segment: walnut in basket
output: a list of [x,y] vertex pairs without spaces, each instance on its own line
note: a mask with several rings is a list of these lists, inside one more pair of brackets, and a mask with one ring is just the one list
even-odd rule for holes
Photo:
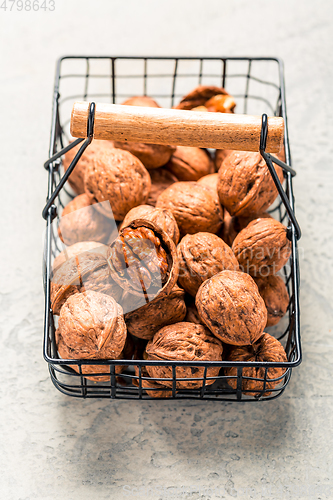
[[158,168],[149,171],[151,179],[151,188],[147,202],[150,205],[155,206],[158,198],[163,191],[178,180],[174,174],[173,174],[167,169],[163,167]]
[[177,146],[176,150],[165,167],[175,175],[179,181],[196,181],[204,176],[214,172],[214,166],[211,157],[205,150],[195,147]]
[[[148,360],[193,361],[220,361],[222,358],[222,343],[215,337],[210,332],[207,328],[202,325],[184,322],[180,322],[163,328],[157,332],[152,340],[148,342],[146,349]],[[192,366],[176,367],[176,378],[199,379],[199,380],[194,380],[176,381],[176,389],[186,389],[203,387],[203,380],[200,380],[204,375],[205,367],[196,367],[195,364]],[[147,371],[152,378],[172,379],[172,366],[154,366],[146,365]],[[207,369],[207,377],[214,377],[218,376],[220,367],[211,367]],[[172,380],[163,380],[158,382],[168,387],[174,386]],[[206,385],[214,384],[215,379],[206,379]]]
[[[157,382],[148,379],[150,379],[146,366],[141,365],[141,384],[145,391],[150,397],[157,398],[167,398],[172,397],[172,391],[165,386]],[[145,346],[137,344],[134,353],[134,359],[141,360],[147,359],[148,356],[145,350]],[[139,367],[135,365],[134,368],[136,377],[139,377],[140,372]],[[134,386],[139,387],[139,380],[133,377],[132,382]]]
[[252,278],[248,274],[236,271],[230,271],[226,270],[217,274],[204,282],[200,287],[196,296],[196,304],[200,317],[213,334],[227,344],[238,345],[249,345],[253,343],[261,336],[267,321],[267,313],[264,301],[260,295],[257,286]]
[[67,261],[76,256],[86,252],[100,253],[107,259],[107,254],[108,246],[94,241],[83,241],[74,244],[65,248],[54,260],[53,265],[53,270],[55,270]]
[[215,191],[213,192],[217,192],[218,174],[216,173],[211,173],[213,174],[206,175],[202,177],[198,180],[198,183],[209,187]]
[[224,210],[224,221],[220,235],[225,242],[230,246],[232,246],[233,241],[241,230],[245,229],[248,224],[253,220],[260,218],[271,218],[271,215],[269,213],[265,212],[246,217],[236,216],[231,216],[227,210]]
[[228,92],[224,88],[220,87],[212,86],[200,85],[183,97],[181,101],[175,108],[177,109],[190,110],[200,106],[204,106],[207,110],[206,103],[215,96],[219,96],[221,95],[225,96],[229,96]]
[[286,313],[289,305],[289,296],[287,288],[281,277],[275,275],[271,275],[265,278],[254,278],[259,290],[259,292],[265,303],[267,310],[267,322],[266,326],[268,327],[276,325]]

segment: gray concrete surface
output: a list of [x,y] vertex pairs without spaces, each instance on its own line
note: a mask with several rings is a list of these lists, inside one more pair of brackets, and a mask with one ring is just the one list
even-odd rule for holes
[[[20,12],[0,9],[1,71],[0,77],[1,205],[0,373],[1,409],[0,498],[6,500],[47,500],[61,497],[71,500],[139,498],[165,499],[170,498],[198,499],[223,498],[321,499],[333,497],[332,466],[333,391],[332,386],[332,300],[333,296],[332,255],[333,182],[332,177],[332,87],[333,75],[332,2],[328,0],[309,1],[285,0],[225,1],[169,0],[77,1],[55,0],[55,12]],[[294,372],[289,386],[282,397],[274,402],[257,404],[231,404],[160,401],[144,402],[73,400],[57,392],[51,384],[42,354],[43,301],[41,270],[43,221],[40,214],[45,198],[47,177],[41,163],[47,158],[55,61],[61,54],[196,55],[279,55],[285,62],[290,135],[294,164],[298,172],[295,184],[298,217],[303,229],[301,244],[303,364]]]

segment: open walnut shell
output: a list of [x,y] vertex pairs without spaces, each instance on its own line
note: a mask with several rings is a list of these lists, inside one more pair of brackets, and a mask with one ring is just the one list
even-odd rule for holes
[[179,109],[189,110],[201,106],[205,106],[206,102],[210,100],[213,97],[217,95],[224,95],[229,96],[228,92],[222,87],[210,86],[200,85],[191,91],[191,92],[184,96],[180,103],[174,108]]
[[[139,159],[134,156],[129,152],[114,148],[107,154],[99,154],[95,156],[93,160],[87,167],[85,173],[85,190],[93,199],[97,203],[96,208],[108,217],[113,216],[116,221],[122,221],[129,210],[136,206],[143,204],[147,201],[151,185],[150,177],[148,172]],[[104,201],[109,201],[113,214],[112,216],[111,210],[104,213]]]
[[112,280],[107,262],[105,256],[97,252],[87,251],[77,255],[66,261],[59,267],[55,271],[51,280],[51,307],[54,314],[58,315],[63,305],[71,295],[88,290],[91,290],[109,295],[118,301],[122,295],[122,289]]
[[[69,177],[68,181],[73,190],[78,194],[82,194],[85,192],[84,185],[84,181],[85,171],[87,167],[92,161],[96,154],[103,153],[103,152],[107,154],[110,150],[114,148],[114,144],[113,141],[101,140],[93,140],[89,146],[85,150],[70,176]],[[82,143],[70,150],[64,155],[63,162],[64,169],[66,172],[69,167],[75,156],[81,147]]]
[[[221,361],[223,348],[221,342],[211,334],[207,328],[202,325],[184,322],[180,322],[163,328],[157,332],[152,340],[148,342],[146,349],[148,360],[194,361],[194,365],[190,366],[176,367],[176,378],[188,378],[199,379],[204,377],[205,368],[195,366],[195,361]],[[146,365],[147,371],[152,378],[172,379],[172,366],[154,366]],[[203,386],[203,380],[187,380],[176,382],[176,388],[181,389],[198,388]],[[207,369],[207,377],[214,377],[218,376],[220,367],[211,367]],[[164,380],[159,382],[168,387],[173,387],[173,380]],[[210,385],[214,383],[215,379],[206,379],[206,385]]]
[[288,261],[291,253],[291,242],[287,236],[287,229],[283,224],[272,218],[259,218],[250,222],[236,237],[233,243],[232,248],[238,260],[241,269],[253,276],[262,277],[277,273]]
[[286,313],[289,305],[289,296],[287,288],[281,277],[275,275],[271,275],[266,278],[254,278],[259,290],[259,292],[265,303],[267,311],[267,322],[266,327],[275,326]]
[[259,218],[272,218],[270,214],[266,212],[261,213],[246,217],[231,216],[227,210],[224,210],[224,221],[220,235],[225,242],[230,246],[232,246],[234,240],[240,231],[244,229],[252,220]]
[[151,188],[147,202],[150,205],[155,206],[158,198],[163,191],[168,187],[174,183],[178,181],[178,180],[170,171],[163,167],[161,167],[150,171],[151,183]]
[[179,181],[196,181],[202,177],[211,173],[214,172],[214,166],[210,155],[204,150],[196,147],[178,146],[176,150],[165,167],[175,175]]
[[141,219],[137,219],[124,228],[120,230],[119,235],[109,248],[108,255],[108,262],[112,277],[125,291],[129,292],[127,305],[122,302],[125,312],[133,311],[129,300],[131,295],[138,296],[144,299],[143,304],[151,301],[160,294],[167,295],[177,282],[179,268],[175,244],[167,234],[153,222]]
[[[284,348],[279,341],[267,333],[263,333],[263,335],[254,343],[250,346],[236,347],[232,347],[227,358],[228,361],[259,362],[288,362]],[[245,377],[257,378],[263,380],[251,380],[244,378],[242,380],[242,390],[244,394],[254,396],[259,396],[263,395],[267,396],[272,393],[266,389],[273,389],[283,381],[283,379],[269,382],[269,380],[278,378],[283,376],[286,370],[280,367],[272,368],[268,368],[266,385],[264,387],[265,367],[253,367],[243,367],[242,376]],[[237,367],[231,367],[224,370],[225,375],[237,377]],[[237,389],[237,378],[226,380],[233,389]]]
[[149,340],[153,338],[154,334],[164,326],[176,323],[182,321],[186,314],[186,308],[184,300],[185,292],[176,285],[167,295],[159,295],[149,303],[125,315],[125,320],[128,332],[136,337]]
[[67,245],[72,245],[79,242],[86,241],[97,241],[102,243],[106,243],[110,237],[114,228],[110,220],[102,215],[92,204],[92,198],[86,194],[81,194],[68,203],[63,210],[58,229],[59,238]]
[[55,270],[67,261],[76,256],[86,252],[101,253],[104,257],[106,261],[107,255],[108,246],[94,241],[83,241],[74,244],[65,248],[54,260],[52,268]]
[[205,232],[216,233],[221,229],[223,218],[223,210],[216,195],[212,189],[197,182],[177,182],[172,185],[163,192],[159,197],[156,206],[159,208],[165,208],[170,210],[173,214],[177,222],[181,235],[190,234],[194,234],[198,232]]
[[178,282],[190,295],[195,296],[201,284],[207,279],[224,270],[231,270],[238,271],[239,267],[238,262],[230,247],[220,238],[214,234],[203,232],[192,235],[189,234],[183,237],[177,248],[177,252],[179,264],[179,273]]
[[137,219],[142,219],[150,221],[154,223],[162,229],[174,242],[176,245],[179,241],[180,234],[177,223],[173,215],[170,210],[165,209],[155,208],[149,205],[141,205],[136,207],[129,211],[120,227],[121,229],[127,226],[131,222]]
[[[226,208],[231,215],[244,216],[249,216],[263,212],[272,204],[278,195],[276,187],[266,164],[260,153],[239,151],[233,151],[224,159],[219,170],[218,193],[221,204]],[[282,169],[276,165],[275,168],[281,182],[283,182],[284,177]]]
[[217,274],[203,283],[198,290],[196,297],[196,305],[201,319],[212,332],[217,337],[227,344],[238,345],[249,345],[255,342],[261,336],[267,321],[267,311],[263,300],[259,293],[258,288],[254,281],[248,274],[236,271],[230,271],[226,270]]

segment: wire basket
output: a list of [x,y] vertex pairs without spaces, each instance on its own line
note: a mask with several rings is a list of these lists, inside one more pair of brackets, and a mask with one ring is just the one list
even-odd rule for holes
[[[299,268],[297,252],[298,227],[293,215],[294,201],[292,186],[292,172],[285,171],[284,191],[271,208],[270,213],[289,228],[288,234],[291,240],[292,252],[289,262],[283,269],[282,274],[290,296],[288,311],[285,318],[276,326],[266,330],[282,342],[287,355],[288,362],[273,363],[269,362],[186,361],[110,360],[77,360],[71,363],[59,358],[55,338],[56,322],[50,305],[50,284],[53,260],[62,250],[52,221],[73,196],[65,183],[43,215],[47,221],[44,260],[45,315],[44,334],[44,357],[48,364],[52,383],[63,393],[71,396],[87,398],[150,399],[153,391],[160,391],[160,399],[166,396],[177,399],[207,399],[225,401],[252,401],[273,399],[282,394],[290,379],[292,369],[301,363],[301,353],[299,312]],[[161,106],[168,108],[179,102],[180,98],[199,84],[222,86],[237,99],[237,112],[259,115],[263,113],[283,117],[285,122],[285,146],[286,164],[291,165],[285,98],[283,64],[278,58],[232,58],[144,57],[76,57],[68,56],[60,59],[57,64],[54,92],[49,158],[69,144],[71,139],[69,131],[71,107],[74,100],[95,101],[119,104],[126,98],[136,95],[148,95],[157,100]],[[144,389],[145,365],[169,365],[173,371],[166,389],[151,389],[148,395]],[[202,379],[202,386],[198,389],[177,389],[177,382],[182,380],[177,373],[177,369],[185,366],[202,369]],[[45,163],[49,174],[47,199],[50,200],[60,182],[62,173],[61,157]],[[245,376],[243,370],[248,367],[257,367],[263,369],[255,380],[260,381],[262,389],[255,397],[248,394],[242,388],[243,380],[253,378]],[[285,373],[276,380],[277,384],[275,388],[267,390],[268,378],[268,368],[284,367]],[[89,373],[103,378],[104,382],[95,382],[83,376],[84,365],[103,367],[103,373]],[[212,367],[220,367],[219,376],[207,377],[207,370]],[[225,367],[235,367],[237,375],[233,377],[224,375]],[[127,369],[118,376],[116,368],[125,364]],[[235,378],[234,389],[227,382]],[[210,386],[209,378],[216,381]],[[78,371],[71,368],[75,363]],[[289,212],[285,206],[289,201]],[[148,379],[153,382],[160,379]]]

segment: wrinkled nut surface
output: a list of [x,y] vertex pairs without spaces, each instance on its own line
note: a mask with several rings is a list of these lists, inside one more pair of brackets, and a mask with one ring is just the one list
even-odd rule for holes
[[217,94],[208,100],[205,104],[205,106],[209,112],[210,112],[233,113],[236,106],[236,103],[233,97],[230,95],[221,94]]
[[125,100],[122,104],[123,105],[139,106],[146,107],[154,107],[159,108],[161,107],[155,100],[148,96],[134,96]]
[[[148,373],[146,367],[141,365],[141,382],[142,386],[147,394],[151,397],[158,398],[167,398],[172,397],[172,391],[171,391],[161,384],[151,381]],[[140,360],[147,359],[147,354],[141,346],[139,348],[137,345],[134,354],[134,359]],[[139,388],[139,380],[134,378],[133,377],[132,384]],[[139,378],[139,367],[134,365],[135,375]]]
[[206,186],[211,188],[212,189],[216,192],[217,192],[218,175],[217,173],[213,173],[213,174],[206,175],[199,179],[198,182],[198,183]]
[[289,296],[287,288],[282,278],[276,275],[272,275],[265,278],[255,278],[255,281],[258,287],[260,295],[261,295],[265,303],[267,311],[267,322],[266,327],[275,326],[286,313],[289,305]]
[[158,198],[163,191],[178,180],[170,171],[163,167],[161,167],[150,171],[151,181],[151,188],[147,202],[149,205],[155,206]]
[[[260,153],[237,151],[233,151],[224,159],[219,170],[218,189],[218,193],[221,204],[227,209],[230,215],[247,216],[263,212],[272,204],[278,195],[278,192],[264,159],[261,157]],[[282,168],[275,166],[278,176],[282,183],[284,178]]]
[[[263,362],[288,362],[284,348],[279,341],[267,333],[263,333],[263,335],[254,343],[250,346],[238,347],[232,347],[227,359],[228,361]],[[242,390],[244,394],[253,396],[270,395],[270,391],[261,392],[264,390],[265,367],[243,367],[242,376],[263,379],[257,380],[242,379]],[[276,368],[268,368],[267,373],[267,380],[265,389],[273,389],[278,385],[282,383],[283,379],[269,382],[270,379],[275,379],[283,376],[286,370],[278,367]],[[225,375],[237,377],[237,367],[233,367],[224,369]],[[233,389],[237,389],[237,378],[232,379],[227,379],[228,383]]]
[[184,300],[185,292],[176,285],[168,295],[159,295],[153,300],[144,306],[125,315],[125,320],[128,332],[136,337],[149,340],[153,338],[154,334],[164,326],[176,323],[181,321],[185,318],[186,312],[186,306]]
[[112,231],[109,220],[106,218],[93,206],[91,197],[86,194],[81,194],[68,203],[63,210],[58,229],[59,238],[67,245],[72,245],[79,242],[92,240],[106,243]]
[[178,146],[176,150],[165,167],[175,175],[179,181],[196,181],[202,177],[211,173],[214,171],[213,163],[209,155],[205,150],[195,147]]
[[55,258],[52,266],[55,271],[59,267],[65,262],[75,256],[81,254],[85,252],[91,251],[94,253],[100,253],[107,259],[107,254],[108,246],[94,241],[83,241],[74,244],[66,248]]
[[136,219],[120,231],[119,235],[109,248],[108,255],[108,262],[111,272],[112,277],[123,289],[131,294],[144,296],[147,303],[154,298],[161,292],[167,293],[172,289],[176,282],[178,277],[178,263],[175,244],[167,234],[153,222],[142,219]]
[[177,182],[172,185],[163,192],[159,197],[156,206],[159,208],[169,209],[173,214],[178,225],[181,235],[190,234],[194,234],[201,231],[213,233],[217,233],[221,229],[223,218],[223,210],[218,201],[217,197],[212,189],[197,182]]
[[[157,332],[152,340],[148,342],[146,349],[148,360],[165,360],[178,361],[182,360],[191,361],[221,361],[223,348],[221,342],[212,335],[207,328],[202,325],[181,322],[163,328]],[[204,377],[204,367],[199,367],[193,366],[176,367],[176,378],[200,378]],[[146,368],[151,378],[172,379],[172,367],[168,366],[148,366],[147,364]],[[198,388],[203,386],[203,380],[176,381],[176,389]],[[220,367],[211,367],[207,369],[207,377],[214,377],[218,376]],[[159,382],[168,387],[174,386],[172,380],[164,380]],[[210,385],[214,383],[215,379],[206,379],[206,385]]]
[[233,216],[230,215],[227,210],[224,210],[224,221],[220,235],[225,242],[230,246],[232,246],[234,240],[240,231],[244,229],[252,220],[259,218],[271,218],[270,214],[266,212],[247,217],[243,217]]
[[204,232],[200,232],[193,235],[189,234],[183,237],[177,248],[177,252],[179,264],[179,273],[178,282],[190,295],[195,296],[201,284],[207,279],[224,270],[238,271],[239,267],[238,262],[230,247],[220,238],[213,234]]
[[[89,146],[86,149],[75,167],[73,171],[70,175],[68,181],[73,190],[78,194],[82,194],[85,192],[84,185],[84,177],[86,168],[90,163],[93,159],[95,155],[105,151],[107,155],[110,150],[114,148],[114,144],[113,141],[99,140],[93,140]],[[64,170],[67,171],[72,161],[82,145],[82,143],[70,150],[64,155],[63,162]]]
[[97,252],[87,251],[76,255],[59,266],[55,271],[51,280],[51,307],[55,315],[59,314],[63,305],[70,296],[77,293],[91,290],[111,296],[118,302],[122,294],[122,289],[112,280],[107,262],[105,256]]
[[180,103],[176,107],[176,109],[180,109],[189,110],[200,106],[204,106],[207,101],[216,95],[229,95],[224,88],[220,87],[200,85],[191,91],[191,92],[184,96]]
[[283,224],[272,218],[260,218],[252,221],[237,235],[232,245],[232,249],[238,260],[241,269],[253,276],[266,277],[271,274],[275,274],[288,262],[291,252],[291,243],[287,236],[287,229]]
[[196,306],[202,320],[215,336],[227,344],[238,345],[249,345],[253,343],[261,336],[267,321],[267,314],[264,302],[253,279],[248,274],[240,272],[227,270],[219,273],[204,282],[200,287],[196,296]]
[[[100,202],[109,201],[113,214],[115,220],[119,221],[123,220],[128,211],[134,207],[143,204],[147,201],[151,186],[150,175],[139,159],[128,152],[120,149],[112,149],[108,155],[104,154],[97,154],[87,168],[85,174],[85,189],[87,193],[93,197],[95,202]],[[96,209],[100,211],[103,210],[103,205],[97,204]],[[105,215],[110,216],[109,211]]]
[[184,321],[187,322],[197,324],[204,324],[200,317],[197,309],[194,302],[191,302],[186,304],[186,315]]
[[140,206],[133,208],[126,216],[121,226],[121,228],[125,227],[133,221],[137,219],[142,219],[150,221],[154,223],[164,231],[174,242],[176,245],[179,241],[180,234],[178,226],[176,221],[170,210],[164,209],[155,208],[149,205],[140,205]]

